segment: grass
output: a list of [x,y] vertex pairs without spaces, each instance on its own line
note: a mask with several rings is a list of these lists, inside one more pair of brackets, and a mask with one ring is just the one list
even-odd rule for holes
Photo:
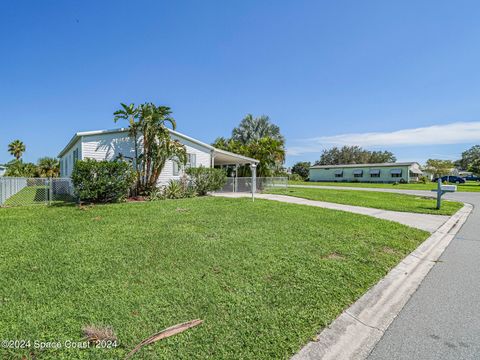
[[[14,195],[8,198],[3,205],[7,207],[14,206],[43,205],[48,204],[49,190],[49,186],[27,186]],[[58,204],[64,202],[73,202],[74,200],[68,195],[59,195],[58,194],[54,195],[55,199],[50,202],[51,203]]]
[[276,194],[280,194],[321,201],[380,209],[398,211],[442,215],[452,215],[464,205],[458,202],[442,200],[442,205],[440,210],[436,210],[436,200],[431,198],[393,193],[366,191],[324,189],[318,188],[290,188],[286,189],[271,189],[266,192]]
[[[366,183],[342,182],[315,182],[293,181],[289,180],[288,183],[290,185],[299,185],[322,186],[356,187],[371,188],[399,189],[418,190],[425,190],[429,191],[437,188],[437,184],[432,182],[424,184],[419,183],[401,184]],[[468,181],[464,184],[457,184],[457,192],[480,192],[480,183],[471,181]]]
[[121,359],[141,340],[167,327],[196,318],[205,320],[202,325],[142,349],[132,359],[241,359],[288,358],[305,344],[323,327],[327,325],[427,237],[428,233],[395,223],[365,216],[318,208],[259,200],[215,198],[209,197],[146,203],[129,203],[80,208],[73,206],[8,208],[0,209],[1,232],[0,273],[0,339],[19,339],[49,341],[82,340],[84,326],[112,328],[121,346],[111,349],[0,349],[0,358],[34,357],[40,359]]

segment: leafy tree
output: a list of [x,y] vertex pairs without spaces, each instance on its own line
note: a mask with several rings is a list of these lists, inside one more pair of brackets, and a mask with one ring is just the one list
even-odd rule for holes
[[318,161],[315,162],[315,165],[329,165],[352,164],[386,163],[395,162],[396,158],[393,153],[386,151],[369,151],[357,146],[344,146],[340,148],[336,147],[323,150],[321,157]]
[[[259,160],[259,163],[257,167],[257,176],[262,177],[272,176],[278,169],[277,165],[283,163],[285,158],[285,150],[282,142],[278,140],[269,137],[265,137],[260,139],[251,141],[246,145],[232,139],[226,141],[224,138],[218,138],[213,144],[214,147],[239,154]],[[251,172],[248,166],[240,166],[238,170],[238,176],[250,176]]]
[[475,145],[469,149],[463,152],[462,153],[461,158],[457,163],[456,161],[457,166],[463,170],[472,171],[473,171],[472,168],[475,167],[475,164],[480,161],[480,145]]
[[449,160],[433,159],[428,159],[426,163],[425,170],[431,173],[436,177],[444,176],[449,174],[454,167],[454,163],[453,162]]
[[35,177],[37,173],[37,168],[35,164],[31,163],[25,163],[21,160],[16,159],[6,164],[7,169],[4,175],[8,177]]
[[21,141],[17,139],[17,140],[12,141],[8,146],[8,150],[10,154],[16,158],[16,160],[19,160],[22,156],[26,149],[26,148],[25,144]]
[[128,121],[129,125],[129,135],[133,138],[134,142],[134,152],[135,156],[134,167],[136,172],[139,173],[139,160],[138,162],[139,155],[139,151],[138,136],[140,129],[141,124],[138,120],[140,115],[140,109],[133,104],[127,105],[121,102],[122,109],[118,110],[114,112],[114,123],[122,119]]
[[136,107],[132,104],[128,106],[122,103],[122,108],[114,113],[114,121],[121,119],[128,119],[129,123],[130,134],[134,136],[135,141],[138,145],[135,157],[135,168],[137,180],[137,193],[142,194],[147,194],[157,186],[158,178],[166,163],[170,159],[184,165],[187,161],[187,155],[185,146],[176,140],[172,140],[167,125],[170,125],[174,130],[176,127],[176,123],[171,114],[170,108],[166,106],[157,106],[152,103],[146,103]]
[[38,160],[37,164],[37,168],[36,170],[39,177],[58,177],[60,172],[60,165],[58,159],[47,157],[43,157]]
[[310,162],[296,162],[298,163],[294,164],[291,170],[292,172],[292,174],[297,174],[303,178],[303,179],[307,179],[309,176],[309,171],[311,164]]
[[478,176],[480,176],[480,159],[475,159],[470,165],[468,169],[473,173]]
[[261,117],[254,118],[252,114],[248,114],[240,123],[238,127],[234,128],[232,132],[232,139],[242,144],[247,144],[253,141],[256,141],[262,138],[269,137],[276,140],[280,141],[283,143],[286,141],[280,132],[280,128],[276,125],[270,122],[269,117],[265,115],[259,116]]
[[[232,132],[232,137],[228,139],[223,137],[218,137],[212,145],[217,148],[260,160],[257,169],[257,175],[261,177],[266,176],[271,176],[275,174],[281,173],[285,157],[284,138],[280,133],[280,128],[276,125],[272,124],[268,116],[262,116],[256,119],[249,113],[241,122],[238,127],[234,128]],[[238,172],[238,176],[250,176],[252,170],[247,166],[240,166]]]

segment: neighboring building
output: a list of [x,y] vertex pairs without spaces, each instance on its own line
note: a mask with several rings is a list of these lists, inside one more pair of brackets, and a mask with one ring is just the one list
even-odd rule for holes
[[413,162],[400,162],[398,163],[362,164],[332,165],[315,165],[310,167],[309,174],[310,181],[351,182],[377,182],[384,183],[407,182],[417,182],[422,173],[419,163]]
[[4,176],[4,175],[6,171],[7,170],[5,166],[0,165],[0,177]]
[[[97,160],[112,160],[121,156],[126,159],[134,160],[134,141],[129,137],[128,129],[122,128],[120,129],[83,132],[76,133],[67,145],[58,155],[60,162],[60,177],[70,177],[75,161],[89,158]],[[212,146],[173,130],[170,130],[172,139],[177,140],[187,147],[188,161],[187,166],[194,167],[202,166],[207,167],[230,165],[258,164],[257,160],[215,148]],[[176,162],[168,160],[159,178],[159,185],[168,183],[172,179],[180,179],[183,173],[183,169],[178,166]]]

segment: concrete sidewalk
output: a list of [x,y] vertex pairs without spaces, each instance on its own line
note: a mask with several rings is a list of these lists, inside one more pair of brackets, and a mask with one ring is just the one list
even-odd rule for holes
[[[427,231],[432,233],[436,230],[449,219],[449,216],[436,215],[402,212],[385,210],[363,207],[347,205],[311,200],[290,196],[274,194],[256,194],[255,197],[259,199],[263,199],[283,202],[301,205],[315,206],[329,209],[338,210],[375,217],[381,219],[393,221],[412,227]],[[251,194],[245,193],[218,193],[214,196],[233,197],[251,197]]]
[[288,185],[288,187],[297,188],[312,188],[321,189],[338,190],[361,191],[373,192],[394,193],[412,195],[421,196],[436,197],[436,193],[432,191],[424,190],[413,190],[399,189],[375,188],[343,186],[338,186],[318,185],[320,186],[312,185]]

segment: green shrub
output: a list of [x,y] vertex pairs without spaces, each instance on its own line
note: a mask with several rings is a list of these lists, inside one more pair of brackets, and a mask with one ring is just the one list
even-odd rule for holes
[[170,180],[170,181],[164,190],[164,197],[168,199],[179,199],[184,197],[184,190],[180,181],[176,180]]
[[288,179],[294,181],[304,181],[304,178],[300,175],[296,173],[293,173],[288,175]]
[[420,176],[418,180],[418,183],[426,184],[428,182],[428,178],[425,176]]
[[206,168],[201,166],[196,168],[188,168],[186,172],[190,179],[191,183],[195,190],[197,194],[201,196],[206,195],[210,191],[215,191],[221,189],[225,184],[227,180],[226,174],[224,170],[212,168]]
[[135,178],[133,170],[130,164],[122,161],[98,161],[91,159],[76,161],[71,177],[75,191],[76,196],[83,202],[101,203],[116,202],[122,200],[127,197],[131,186],[132,186]]

